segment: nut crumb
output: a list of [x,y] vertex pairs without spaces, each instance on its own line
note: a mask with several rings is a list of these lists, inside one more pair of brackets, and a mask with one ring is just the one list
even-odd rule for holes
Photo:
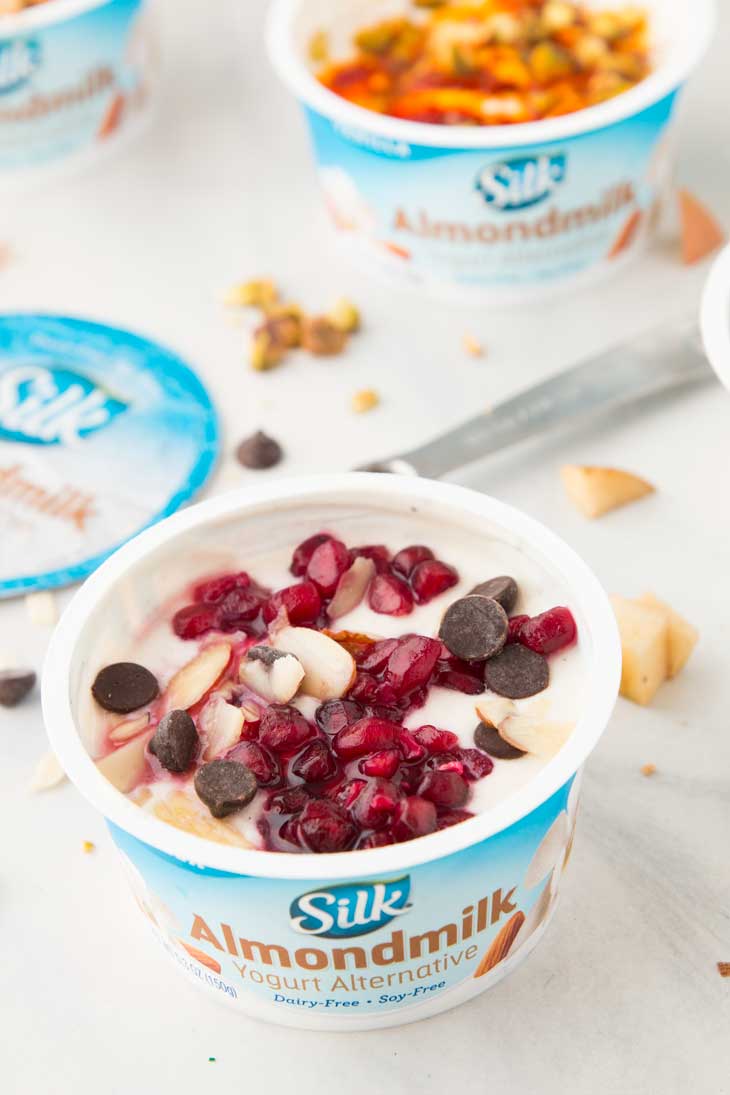
[[730,977],[730,962],[719,961],[717,964],[717,968],[719,973],[721,977],[725,978]]
[[373,409],[379,405],[380,401],[380,395],[373,389],[363,389],[354,394],[351,401],[352,410],[356,413],[364,413]]
[[473,357],[480,357],[484,356],[484,348],[481,342],[472,335],[470,334],[465,334],[463,338],[463,347],[467,354]]
[[82,844],[82,849],[85,854],[90,854],[95,851],[96,846],[93,841],[85,840]]
[[646,777],[649,777],[655,774],[657,770],[656,765],[652,763],[647,763],[642,766],[641,770],[641,774]]

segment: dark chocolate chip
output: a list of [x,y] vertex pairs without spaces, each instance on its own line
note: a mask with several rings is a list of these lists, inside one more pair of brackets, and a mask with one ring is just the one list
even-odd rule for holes
[[505,645],[508,632],[508,620],[504,608],[494,599],[480,595],[475,596],[469,595],[453,603],[446,612],[440,625],[439,636],[451,653],[465,661],[477,661],[497,655]]
[[506,613],[510,613],[516,603],[518,596],[518,585],[511,576],[499,576],[479,584],[470,591],[470,595],[479,595],[492,598],[502,605]]
[[91,688],[92,693],[97,702],[105,709],[116,713],[127,714],[140,708],[155,699],[159,691],[158,682],[151,672],[139,664],[128,662],[121,662],[108,665],[99,672]]
[[516,759],[524,755],[523,751],[511,745],[501,737],[496,727],[480,722],[474,733],[474,740],[476,747],[494,758],[502,760]]
[[222,818],[246,806],[255,796],[257,789],[257,779],[250,769],[240,762],[229,760],[214,760],[202,766],[195,775],[194,784],[197,795],[208,808],[214,817]]
[[239,444],[236,454],[238,461],[246,468],[257,470],[270,468],[278,464],[283,459],[283,451],[278,442],[261,431],[258,431]]
[[149,748],[166,770],[173,772],[184,772],[190,766],[198,746],[199,738],[193,719],[185,710],[175,709],[164,716],[158,725],[149,743]]
[[20,703],[32,690],[36,682],[36,674],[29,670],[5,670],[0,672],[0,705],[7,707],[13,707]]
[[549,669],[547,660],[541,655],[518,643],[505,646],[502,652],[485,664],[485,682],[488,688],[500,695],[514,699],[527,698],[544,690],[549,685]]
[[268,667],[281,658],[289,656],[286,652],[275,649],[273,647],[261,645],[250,648],[246,653],[246,660],[258,660]]

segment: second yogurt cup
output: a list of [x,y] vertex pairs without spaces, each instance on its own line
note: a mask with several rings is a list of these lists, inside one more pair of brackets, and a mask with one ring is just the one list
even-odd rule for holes
[[557,118],[508,126],[443,126],[409,122],[365,110],[334,95],[318,82],[306,58],[311,36],[324,28],[331,35],[334,56],[346,53],[352,31],[381,17],[402,12],[406,5],[400,0],[365,5],[354,0],[276,0],[269,23],[269,48],[276,69],[301,102],[309,122],[321,184],[332,219],[354,255],[400,284],[420,287],[462,299],[474,296],[487,303],[528,297],[575,286],[620,268],[625,260],[639,253],[649,236],[655,212],[671,173],[679,92],[707,46],[714,22],[713,0],[650,0],[642,6],[649,10],[655,50],[655,71],[635,88],[599,105]]
[[[451,485],[385,476],[343,475],[284,481],[231,494],[195,507],[160,524],[124,547],[89,579],[65,614],[50,647],[44,677],[44,713],[51,740],[68,775],[108,820],[137,902],[169,956],[200,988],[251,1015],[294,1026],[344,1031],[396,1025],[440,1012],[480,993],[520,964],[541,937],[554,910],[572,841],[581,766],[605,728],[617,694],[620,660],[616,626],[608,601],[592,574],[568,547],[537,523],[491,498]],[[487,557],[494,538],[537,561],[570,603],[578,624],[584,669],[582,713],[568,742],[529,781],[471,819],[409,843],[324,855],[261,851],[217,843],[178,828],[141,809],[113,787],[92,761],[94,719],[88,687],[103,663],[129,655],[141,626],[182,585],[227,560],[232,549],[243,559],[266,543],[275,551],[329,526],[353,533],[375,519],[386,536],[396,526],[416,541],[429,523],[451,531],[456,559],[460,536],[480,539]]]

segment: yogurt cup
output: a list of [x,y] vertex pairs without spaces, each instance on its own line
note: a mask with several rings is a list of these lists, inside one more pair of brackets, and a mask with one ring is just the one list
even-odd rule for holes
[[[283,479],[202,503],[157,525],[123,547],[87,581],[68,608],[51,642],[44,672],[43,709],[52,744],[71,779],[106,818],[138,904],[169,956],[195,984],[253,1017],[311,1029],[356,1030],[397,1025],[441,1012],[484,991],[520,964],[542,936],[554,910],[573,838],[581,767],[606,726],[618,694],[620,649],[613,612],[596,579],[575,553],[541,525],[500,502],[467,489],[426,480],[358,474]],[[584,650],[586,706],[568,743],[530,782],[475,818],[410,843],[322,856],[250,850],[213,843],[164,823],[116,791],[94,765],[84,739],[85,713],[99,647],[129,656],[131,634],[171,592],[200,574],[201,562],[223,545],[293,542],[323,526],[375,513],[387,519],[439,521],[458,533],[501,538],[536,559],[568,592]]]
[[631,90],[597,106],[557,118],[506,126],[444,126],[409,122],[368,111],[335,95],[317,81],[307,61],[307,45],[313,32],[324,29],[330,34],[333,57],[345,56],[354,29],[405,9],[403,0],[363,4],[357,0],[276,0],[271,11],[268,32],[269,51],[276,70],[300,101],[309,122],[320,182],[333,221],[353,256],[398,283],[463,300],[490,302],[518,301],[570,289],[616,271],[642,251],[651,233],[672,169],[679,92],[708,45],[714,25],[714,0],[647,0],[655,44],[654,73]]
[[723,384],[730,390],[730,246],[726,246],[714,261],[703,292],[700,317],[701,333],[705,351],[712,366]]
[[131,127],[146,106],[155,70],[156,57],[150,26],[147,0],[50,0],[12,15],[0,15],[0,182],[24,180],[42,169],[70,161],[81,163]]

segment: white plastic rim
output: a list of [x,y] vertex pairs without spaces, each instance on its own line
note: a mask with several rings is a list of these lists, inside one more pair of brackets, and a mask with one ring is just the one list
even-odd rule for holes
[[14,15],[0,15],[0,40],[45,26],[62,22],[107,4],[110,0],[47,0],[47,2],[25,9]]
[[730,390],[730,244],[719,255],[715,260],[705,285],[702,299],[700,319],[701,333],[705,351],[710,362],[722,383]]
[[[82,586],[65,612],[51,640],[43,671],[42,702],[47,733],[63,768],[87,800],[112,823],[143,842],[183,862],[240,875],[287,879],[334,879],[385,874],[444,857],[482,841],[514,824],[549,798],[577,772],[605,730],[617,698],[621,664],[619,632],[608,598],[592,572],[577,554],[545,526],[504,503],[470,489],[424,479],[363,473],[344,473],[281,480],[232,492],[196,505],[143,532],[108,559]],[[284,508],[288,502],[323,502],[339,495],[350,504],[399,500],[404,507],[424,502],[490,522],[534,546],[537,553],[558,572],[570,593],[573,606],[589,623],[591,653],[585,686],[586,706],[569,741],[530,783],[488,811],[454,827],[411,842],[379,848],[324,855],[271,852],[226,847],[183,832],[145,812],[119,792],[101,774],[85,748],[74,721],[69,684],[76,646],[91,614],[110,589],[138,562],[184,533],[225,517],[245,516],[247,509],[266,504]]]
[[655,70],[635,87],[601,104],[555,118],[509,125],[449,126],[407,121],[376,113],[348,102],[319,83],[306,64],[302,51],[295,45],[294,30],[297,19],[311,0],[274,0],[269,16],[267,31],[268,48],[273,64],[281,79],[303,103],[341,125],[369,130],[383,137],[413,145],[457,149],[490,149],[547,143],[602,129],[639,113],[681,86],[702,57],[711,42],[716,22],[716,0],[654,0],[654,6],[670,5],[685,12],[683,35],[665,60],[660,60]]

